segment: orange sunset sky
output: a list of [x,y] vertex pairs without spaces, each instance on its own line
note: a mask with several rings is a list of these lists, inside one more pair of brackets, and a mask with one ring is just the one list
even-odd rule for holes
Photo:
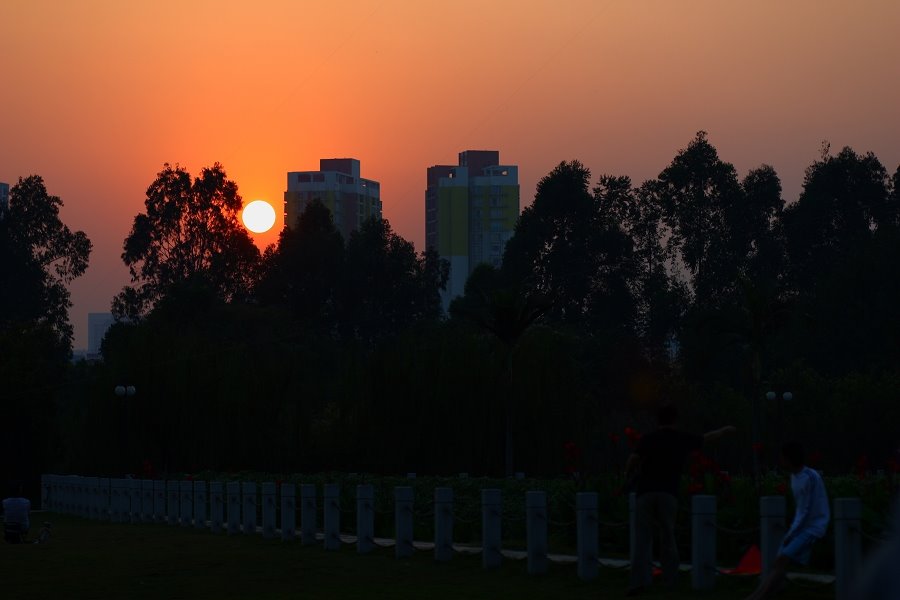
[[246,200],[272,201],[280,215],[274,231],[257,237],[260,246],[276,241],[287,171],[317,169],[319,157],[353,156],[362,160],[362,176],[381,181],[384,213],[399,233],[423,247],[425,167],[455,161],[457,152],[469,148],[500,149],[502,161],[519,165],[523,207],[532,200],[536,181],[561,160],[577,158],[599,173],[629,174],[636,182],[657,175],[700,128],[741,173],[764,162],[774,165],[784,181],[786,200],[797,199],[805,167],[817,157],[822,140],[876,153],[891,172],[900,159],[900,1],[700,1],[510,0],[234,1],[0,0],[0,182],[35,173],[66,203],[61,216],[70,227],[86,231],[94,245],[88,272],[72,285],[75,347],[86,346],[86,312],[108,311],[111,298],[128,279],[119,255],[134,215],[143,209],[144,191],[165,162],[179,163],[192,172],[220,160]]

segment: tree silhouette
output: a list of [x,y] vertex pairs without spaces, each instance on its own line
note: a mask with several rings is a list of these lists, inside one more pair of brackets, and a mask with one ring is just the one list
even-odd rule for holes
[[145,204],[146,212],[136,215],[131,231],[125,241],[122,258],[129,269],[132,281],[113,301],[112,308],[117,318],[140,319],[175,285],[190,280],[201,280],[225,300],[246,296],[255,279],[259,263],[259,252],[247,232],[238,221],[242,204],[236,183],[227,179],[225,171],[219,163],[201,171],[201,175],[192,181],[189,173],[177,165],[173,168],[167,163],[148,189]]
[[67,314],[71,304],[67,285],[86,271],[92,245],[83,231],[72,232],[59,218],[59,209],[63,204],[59,197],[49,195],[41,177],[34,175],[19,180],[10,190],[8,207],[0,206],[0,383],[0,400],[5,426],[0,441],[0,471],[9,479],[31,479],[48,467],[52,448],[58,432],[53,400],[59,385],[63,383],[71,352],[72,330]]
[[512,476],[515,469],[515,453],[513,433],[514,387],[514,354],[521,339],[533,324],[552,308],[554,300],[541,292],[530,291],[514,286],[505,286],[498,280],[499,274],[490,265],[480,265],[472,274],[466,284],[465,295],[451,304],[450,311],[453,317],[471,320],[483,331],[488,333],[500,342],[503,368],[503,386],[505,390],[502,410],[504,418],[504,464],[506,476]]
[[664,225],[662,221],[662,208],[659,204],[654,181],[650,181],[635,190],[629,177],[603,175],[594,189],[594,197],[606,221],[619,227],[630,237],[633,249],[629,278],[631,292],[636,308],[636,331],[642,337],[648,356],[659,359],[667,353],[667,346],[676,330],[687,303],[687,292],[679,281],[670,277],[667,268],[668,255],[663,243]]
[[715,305],[722,297],[732,291],[739,260],[744,254],[743,243],[736,248],[729,235],[729,217],[743,199],[734,166],[720,159],[716,150],[708,141],[706,132],[700,131],[686,148],[680,151],[669,166],[660,173],[654,189],[658,195],[657,201],[663,210],[663,217],[670,231],[667,243],[668,249],[676,259],[676,267],[683,264],[691,274],[690,285],[695,302],[705,305]]
[[810,317],[796,326],[795,353],[827,372],[841,373],[887,363],[896,352],[896,312],[894,308],[899,297],[894,274],[898,239],[896,191],[886,170],[873,154],[860,155],[848,147],[832,157],[826,146],[820,159],[808,167],[800,199],[784,210],[783,225],[788,251],[790,291],[799,310]]
[[314,201],[307,206],[294,227],[286,227],[280,234],[277,246],[268,248],[263,258],[262,276],[254,292],[262,303],[283,306],[291,312],[295,319],[323,333],[331,334],[335,331],[339,309],[341,285],[344,263],[344,241],[334,225],[330,211],[320,201]]
[[359,230],[353,232],[346,246],[346,257],[343,277],[340,325],[345,339],[356,339],[372,345],[393,335],[419,321],[438,319],[441,313],[440,291],[445,287],[449,271],[448,263],[431,251],[417,255],[412,244],[394,232],[386,219],[371,218],[364,222]]
[[34,175],[20,180],[10,189],[8,209],[0,209],[0,281],[0,322],[2,329],[44,323],[54,331],[61,349],[67,352],[71,349],[72,328],[68,320],[68,310],[71,305],[69,292],[66,286],[86,271],[92,245],[83,231],[72,232],[59,218],[59,209],[63,204],[59,197],[49,195],[41,177]]
[[548,315],[548,319],[582,328],[585,322],[591,323],[592,329],[630,331],[634,328],[635,314],[630,279],[633,273],[631,241],[618,225],[604,213],[589,191],[590,171],[578,161],[561,163],[539,182],[534,202],[522,212],[513,235],[506,246],[502,268],[505,280],[520,285],[531,293],[537,293],[554,298],[554,304]]

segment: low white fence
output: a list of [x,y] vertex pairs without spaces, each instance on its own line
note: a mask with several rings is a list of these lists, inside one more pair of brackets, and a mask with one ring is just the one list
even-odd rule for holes
[[[52,475],[42,475],[42,508],[55,512],[117,523],[161,523],[210,529],[213,533],[254,534],[290,541],[296,537],[297,491],[294,484],[242,482],[162,481]],[[839,498],[834,501],[835,593],[838,600],[850,599],[851,587],[859,574],[862,561],[861,501],[857,498]],[[718,571],[716,560],[716,537],[721,528],[716,525],[716,496],[696,495],[691,500],[692,588],[699,590],[713,589]],[[321,536],[325,549],[334,550],[341,546],[339,487],[335,484],[324,485],[322,535],[317,537],[319,530],[316,485],[301,484],[299,500],[301,544],[316,544]],[[599,564],[598,545],[600,521],[598,494],[593,492],[576,493],[577,575],[585,581],[597,577]],[[549,514],[546,493],[540,490],[526,493],[527,570],[531,575],[547,572]],[[481,495],[482,563],[484,568],[498,567],[502,562],[502,497],[500,489],[483,489]],[[786,501],[782,495],[760,498],[760,544],[763,574],[768,573],[786,530]],[[454,489],[440,486],[434,490],[434,558],[441,562],[453,557]],[[394,487],[394,547],[397,558],[409,557],[415,550],[413,539],[413,487]],[[356,551],[365,554],[376,548],[374,492],[372,484],[357,485],[356,504]],[[631,545],[634,549],[635,521],[635,495],[630,498]],[[261,528],[257,523],[258,513],[262,518]]]

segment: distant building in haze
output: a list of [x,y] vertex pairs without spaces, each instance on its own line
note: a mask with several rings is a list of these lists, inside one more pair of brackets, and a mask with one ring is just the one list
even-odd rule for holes
[[88,313],[88,340],[87,357],[99,356],[101,344],[106,333],[109,328],[115,321],[111,313]]
[[0,215],[8,209],[9,199],[9,184],[0,182]]
[[426,247],[436,249],[439,255],[450,262],[450,275],[443,299],[445,311],[453,298],[463,294],[465,283],[470,273],[482,262],[499,268],[505,245],[512,236],[519,213],[519,196],[518,167],[513,165],[500,165],[499,151],[469,150],[459,153],[459,165],[438,165],[427,168],[426,210],[425,215]]
[[285,206],[285,226],[294,227],[308,204],[317,198],[331,211],[336,227],[346,239],[369,217],[382,218],[382,205],[380,197],[380,186],[378,181],[360,178],[360,161],[352,158],[320,159],[320,171],[288,172],[287,192],[284,196]]

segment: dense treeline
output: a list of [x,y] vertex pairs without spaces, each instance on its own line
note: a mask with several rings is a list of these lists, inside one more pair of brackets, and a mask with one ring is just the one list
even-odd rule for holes
[[[896,430],[900,408],[894,397],[900,381],[900,285],[892,270],[900,254],[900,169],[891,175],[874,155],[828,149],[807,169],[800,198],[786,204],[775,169],[764,165],[741,177],[700,132],[656,178],[637,185],[622,175],[596,177],[578,161],[562,163],[540,181],[533,203],[523,211],[499,269],[480,265],[444,317],[439,296],[447,277],[447,264],[431,252],[418,253],[384,221],[368,221],[346,241],[336,232],[327,209],[317,202],[261,256],[236,221],[241,199],[219,164],[195,178],[168,164],[148,190],[146,212],[137,216],[122,255],[135,280],[114,301],[114,311],[126,320],[111,328],[103,347],[104,363],[75,365],[54,393],[55,467],[90,472],[236,470],[500,473],[515,470],[546,474],[619,468],[635,435],[621,436],[626,427],[640,431],[652,426],[651,408],[670,399],[681,403],[687,426],[700,428],[733,421],[742,431],[737,441],[719,450],[718,462],[733,470],[750,470],[755,453],[765,466],[773,462],[776,442],[789,436],[803,440],[823,467],[843,471],[866,455],[872,469],[886,465],[900,443]],[[137,396],[124,399],[111,394],[115,384],[136,385]]]

